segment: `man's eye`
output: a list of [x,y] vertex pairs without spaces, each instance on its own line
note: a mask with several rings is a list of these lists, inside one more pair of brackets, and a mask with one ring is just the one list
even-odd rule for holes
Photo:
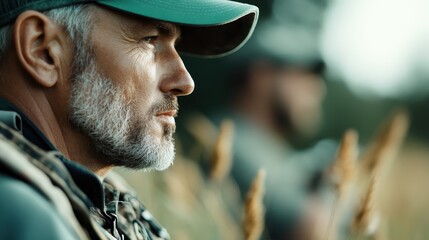
[[157,40],[158,36],[147,36],[149,37],[145,37],[144,36],[143,41],[147,43],[152,44]]

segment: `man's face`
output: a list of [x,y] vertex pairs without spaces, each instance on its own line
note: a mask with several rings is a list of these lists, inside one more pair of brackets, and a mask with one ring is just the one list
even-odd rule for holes
[[84,51],[76,55],[87,59],[85,66],[76,66],[79,72],[75,72],[71,102],[71,121],[90,137],[96,147],[97,151],[107,156],[106,163],[120,166],[161,170],[171,165],[174,158],[174,148],[172,135],[175,130],[175,123],[174,118],[178,112],[177,96],[190,94],[194,88],[194,83],[175,49],[175,45],[180,35],[180,30],[173,24],[139,18],[129,17],[98,7],[95,11],[95,22],[90,36],[90,40]]
[[307,137],[312,135],[317,129],[320,123],[322,112],[322,104],[325,93],[324,83],[323,82],[318,75],[304,69],[294,68],[284,68],[286,69],[276,71],[276,77],[274,83],[274,101],[279,114],[282,115],[288,119],[288,123],[295,133],[302,137]]

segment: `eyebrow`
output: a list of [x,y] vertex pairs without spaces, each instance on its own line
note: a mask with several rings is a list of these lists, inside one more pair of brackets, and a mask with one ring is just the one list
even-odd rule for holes
[[135,33],[136,32],[141,32],[141,28],[146,29],[143,31],[149,31],[154,30],[158,31],[161,35],[169,37],[175,38],[175,44],[177,44],[181,39],[181,30],[179,26],[175,24],[167,22],[151,19],[145,18],[145,20],[143,21],[139,21],[132,26],[134,27],[131,27],[123,26],[123,29],[131,34]]
[[179,42],[181,37],[181,32],[180,27],[175,24],[170,23],[166,22],[161,22],[155,21],[154,24],[158,31],[162,34],[168,36],[176,37],[176,42]]
[[171,23],[163,22],[154,22],[154,25],[155,23],[157,29],[164,34],[169,35],[180,35],[180,28],[176,25]]

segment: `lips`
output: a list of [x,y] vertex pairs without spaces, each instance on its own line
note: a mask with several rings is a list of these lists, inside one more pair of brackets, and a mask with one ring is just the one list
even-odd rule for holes
[[163,111],[156,114],[156,116],[159,120],[165,124],[172,126],[175,126],[175,118],[177,115],[177,110],[169,110],[167,111]]
[[171,117],[177,117],[177,110],[166,110],[168,111],[163,111],[156,114],[156,116],[160,116]]
[[179,107],[177,102],[177,98],[175,96],[167,95],[165,100],[164,101],[157,104],[153,107],[154,112],[157,119],[165,124],[174,125],[175,125],[175,116],[176,118],[178,113]]

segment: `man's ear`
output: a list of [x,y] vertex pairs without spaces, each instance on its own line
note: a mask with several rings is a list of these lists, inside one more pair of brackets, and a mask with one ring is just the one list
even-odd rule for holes
[[36,11],[26,11],[19,15],[14,25],[14,33],[13,37],[17,56],[20,62],[29,75],[33,78],[35,82],[45,87],[51,87],[55,85],[61,76],[62,65],[61,61],[64,48],[61,45],[63,42],[60,37],[63,31],[45,15]]

